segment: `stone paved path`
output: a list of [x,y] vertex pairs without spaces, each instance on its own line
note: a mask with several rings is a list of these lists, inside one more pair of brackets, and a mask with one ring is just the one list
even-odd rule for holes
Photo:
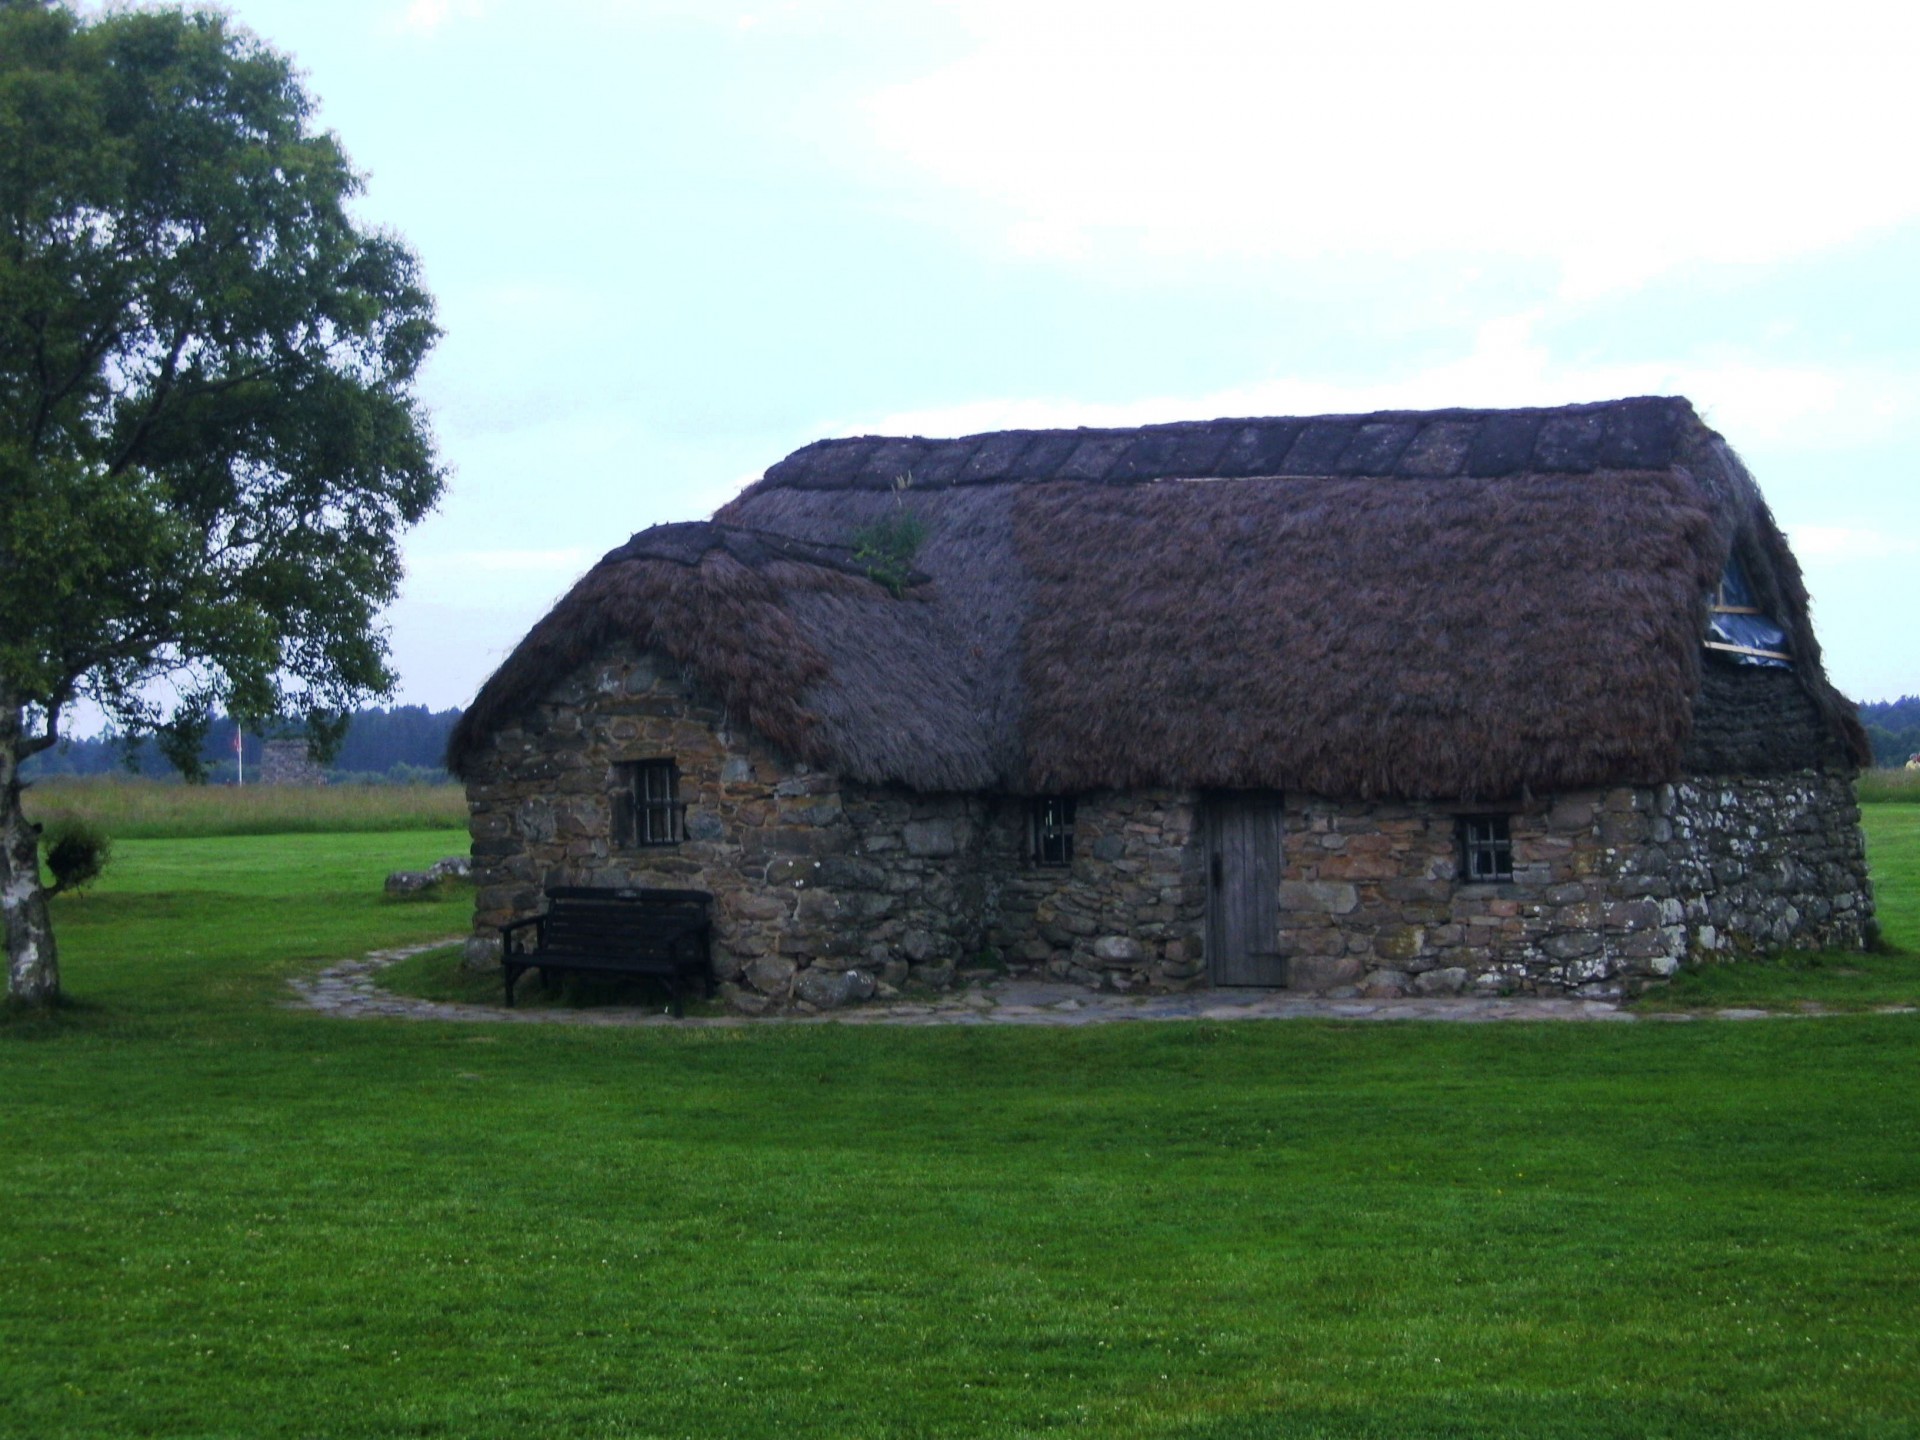
[[[1268,991],[1206,990],[1173,995],[1107,995],[1060,983],[1014,979],[978,982],[936,997],[874,1003],[826,1014],[759,1018],[733,1015],[676,1019],[653,1008],[533,1009],[431,1001],[395,995],[377,988],[373,976],[388,964],[450,942],[441,940],[406,948],[374,952],[290,982],[302,1007],[349,1019],[376,1016],[449,1021],[610,1026],[732,1027],[787,1023],[926,1025],[948,1024],[1070,1026],[1119,1021],[1280,1019],[1309,1017],[1367,1021],[1420,1020],[1465,1022],[1558,1021],[1616,1022],[1768,1019],[1834,1013],[1809,1004],[1794,1012],[1733,1008],[1702,1012],[1637,1014],[1610,1002],[1572,999],[1469,997],[1425,997],[1394,1000],[1333,999]],[[1882,1007],[1882,1013],[1913,1013],[1915,1006]]]

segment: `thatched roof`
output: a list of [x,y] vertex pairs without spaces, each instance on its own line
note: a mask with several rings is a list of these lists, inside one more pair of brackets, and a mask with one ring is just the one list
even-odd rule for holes
[[[1017,431],[946,440],[867,438],[818,442],[783,460],[708,523],[654,527],[608,555],[545,617],[481,691],[453,737],[449,762],[466,771],[486,740],[615,638],[662,650],[777,747],[860,780],[919,788],[1044,793],[1139,785],[1297,789],[1332,795],[1483,799],[1590,784],[1659,781],[1679,774],[1701,685],[1707,596],[1732,551],[1792,641],[1796,680],[1843,753],[1865,756],[1859,723],[1823,677],[1797,565],[1743,466],[1683,399],[1647,398],[1568,408],[1211,421],[1117,430]],[[896,598],[852,554],[857,531],[906,512],[926,527],[909,586]]]

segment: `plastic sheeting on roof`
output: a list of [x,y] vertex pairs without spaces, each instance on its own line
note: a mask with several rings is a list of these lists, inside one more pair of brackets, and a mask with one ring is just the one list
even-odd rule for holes
[[1730,556],[1709,608],[1707,648],[1729,654],[1740,664],[1778,668],[1792,668],[1785,631],[1760,608],[1737,560]]

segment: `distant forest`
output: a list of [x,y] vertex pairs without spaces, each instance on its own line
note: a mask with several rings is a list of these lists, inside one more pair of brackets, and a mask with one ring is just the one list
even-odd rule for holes
[[[343,744],[325,771],[331,783],[449,782],[444,763],[447,735],[462,713],[458,708],[435,712],[421,705],[357,710],[350,723]],[[132,748],[130,765],[128,747],[112,736],[69,741],[28,761],[27,777],[135,772],[153,778],[166,778],[175,772],[150,741]],[[239,772],[234,750],[235,722],[223,717],[214,722],[202,751],[211,782],[232,784]],[[261,736],[248,732],[240,758],[248,782],[257,776],[261,755]]]
[[[458,708],[435,712],[419,705],[356,711],[342,747],[327,770],[330,782],[448,782],[444,759],[447,736],[462,713]],[[1920,696],[1906,696],[1894,701],[1861,703],[1859,713],[1873,746],[1876,765],[1898,768],[1920,750]],[[27,762],[27,776],[82,775],[128,770],[122,743],[105,737],[70,741]],[[233,783],[236,771],[233,749],[234,722],[222,718],[213,725],[203,751],[214,783]],[[133,769],[143,775],[161,779],[174,773],[150,742],[136,748]],[[250,733],[245,740],[244,760],[248,776],[258,773],[261,737]]]
[[1858,710],[1873,747],[1876,764],[1880,766],[1903,766],[1910,756],[1920,753],[1920,696],[1904,696],[1896,701],[1861,703]]

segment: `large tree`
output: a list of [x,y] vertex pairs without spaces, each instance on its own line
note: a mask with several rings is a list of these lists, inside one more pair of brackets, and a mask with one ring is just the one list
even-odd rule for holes
[[378,613],[400,582],[397,534],[432,508],[443,480],[413,385],[437,332],[414,258],[400,241],[357,224],[346,208],[361,184],[333,135],[313,128],[313,107],[289,62],[216,13],[129,9],[87,18],[48,0],[0,0],[0,907],[4,907],[10,996],[35,1005],[58,998],[59,980],[34,831],[21,810],[20,762],[57,742],[64,714],[89,700],[129,734],[155,733],[175,761],[197,767],[199,738],[216,707],[249,718],[305,713],[324,736],[328,718],[392,686]]

